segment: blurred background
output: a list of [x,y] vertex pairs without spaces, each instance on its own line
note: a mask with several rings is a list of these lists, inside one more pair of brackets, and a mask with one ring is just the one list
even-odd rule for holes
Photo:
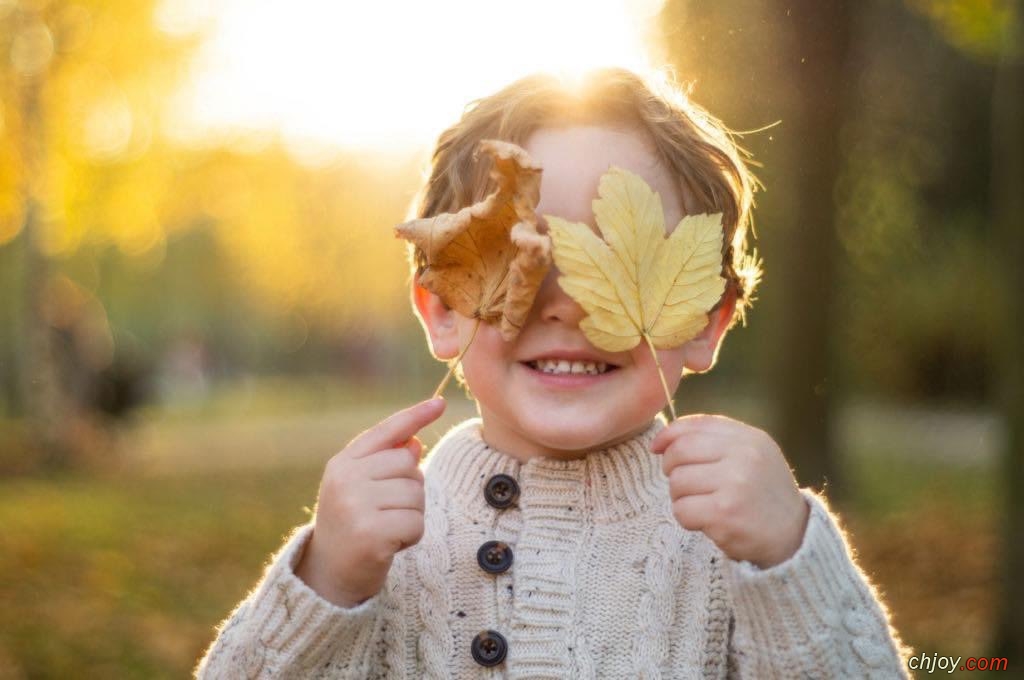
[[[436,136],[470,102],[537,68],[572,73],[607,64],[672,66],[697,101],[742,135],[765,189],[758,194],[754,227],[766,274],[747,324],[730,333],[713,372],[684,379],[675,398],[680,413],[719,412],[764,428],[780,442],[804,483],[825,488],[846,521],[863,566],[880,589],[906,642],[928,655],[1008,656],[1011,671],[1024,669],[1024,404],[1023,332],[1024,98],[1020,4],[1011,0],[784,0],[517,2],[514,9],[466,0],[358,3],[239,0],[0,0],[0,678],[181,677],[189,673],[221,620],[257,580],[267,557],[291,527],[309,519],[324,462],[360,430],[429,395],[446,368],[431,358],[410,308],[405,250],[390,229],[404,218]],[[452,385],[445,419],[420,435],[428,446],[474,408]]]

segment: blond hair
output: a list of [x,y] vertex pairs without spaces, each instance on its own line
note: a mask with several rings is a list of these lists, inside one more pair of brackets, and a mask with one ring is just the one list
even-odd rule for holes
[[[646,78],[620,67],[593,71],[575,86],[547,73],[519,79],[498,92],[470,103],[459,121],[439,136],[428,174],[413,204],[409,218],[422,218],[455,211],[476,202],[495,189],[489,176],[490,160],[477,157],[478,143],[484,139],[498,139],[522,145],[538,128],[574,124],[632,125],[647,133],[666,169],[678,179],[681,195],[689,197],[699,212],[722,212],[724,232],[722,274],[738,302],[731,324],[744,317],[762,273],[755,253],[748,251],[747,236],[756,181],[743,159],[748,154],[733,141],[734,133],[687,97],[685,93],[661,73],[661,79]],[[425,253],[409,244],[409,261],[412,275],[418,278],[426,266]]]

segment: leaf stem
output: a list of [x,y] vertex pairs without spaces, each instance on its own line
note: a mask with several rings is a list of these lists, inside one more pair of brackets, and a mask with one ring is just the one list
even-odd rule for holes
[[675,410],[671,393],[669,391],[662,367],[654,346],[652,340],[649,335],[645,332],[643,336],[651,352],[658,370],[659,377],[661,380],[673,421],[677,419],[677,415]]
[[466,345],[455,359],[449,361],[449,369],[439,385],[433,393],[432,398],[440,396],[443,392],[453,374],[455,369],[470,346],[475,337],[481,321],[480,317],[477,317],[472,333]]

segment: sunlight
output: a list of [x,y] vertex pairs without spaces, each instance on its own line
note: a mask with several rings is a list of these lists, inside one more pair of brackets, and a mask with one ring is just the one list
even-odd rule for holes
[[[323,145],[370,150],[423,147],[459,115],[466,103],[532,71],[544,70],[570,76],[604,64],[643,69],[652,61],[650,28],[663,0],[576,0],[570,1],[520,0],[514,4],[458,0],[431,2],[376,1],[355,3],[222,0],[212,20],[212,35],[201,51],[193,76],[180,96],[173,134],[183,137],[251,131],[276,131],[298,147]],[[188,12],[209,12],[190,0],[170,0],[157,19],[169,32],[188,25]]]

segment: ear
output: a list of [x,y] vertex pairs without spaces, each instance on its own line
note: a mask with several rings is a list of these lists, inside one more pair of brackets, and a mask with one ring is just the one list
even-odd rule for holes
[[414,277],[411,291],[414,308],[428,338],[433,356],[439,360],[451,359],[457,356],[459,351],[459,341],[456,320],[456,312],[445,305],[437,295],[418,284],[418,277]]
[[726,331],[730,326],[733,319],[736,303],[736,291],[729,287],[726,291],[719,307],[708,314],[708,323],[700,333],[684,345],[684,366],[688,371],[700,373],[709,370],[716,362],[717,354]]

